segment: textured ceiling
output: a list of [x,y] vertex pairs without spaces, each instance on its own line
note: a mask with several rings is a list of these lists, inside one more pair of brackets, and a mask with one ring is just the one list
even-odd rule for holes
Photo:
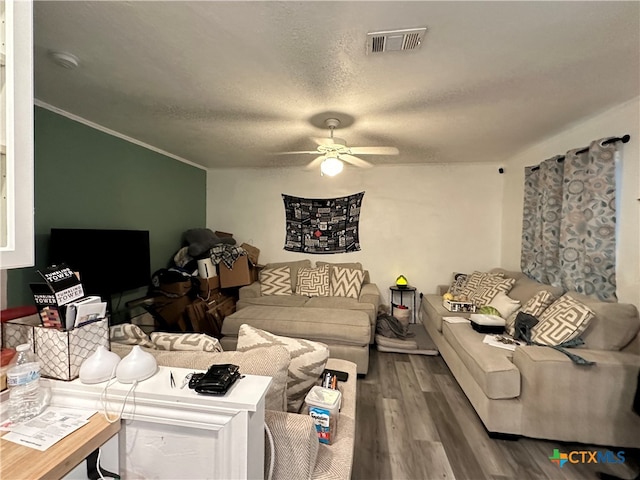
[[[353,119],[351,126],[335,132],[352,146],[390,145],[400,148],[399,156],[366,156],[373,164],[406,164],[430,162],[500,162],[529,145],[579,121],[640,95],[640,2],[630,2],[457,2],[206,2],[53,2],[34,2],[35,94],[38,100],[206,167],[304,165],[315,156],[278,156],[273,153],[290,150],[313,150],[312,136],[328,136],[328,132],[313,125],[324,112],[337,112]],[[366,32],[427,26],[424,44],[419,50],[365,55]],[[47,53],[53,50],[71,52],[81,60],[74,71],[56,66]],[[635,132],[602,132],[603,136]]]

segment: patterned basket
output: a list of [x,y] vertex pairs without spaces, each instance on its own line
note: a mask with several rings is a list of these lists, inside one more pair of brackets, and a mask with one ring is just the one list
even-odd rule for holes
[[41,376],[69,381],[78,377],[81,364],[87,358],[101,345],[110,350],[109,339],[109,325],[108,318],[67,331],[40,327],[35,329],[35,345],[36,353],[41,364]]
[[60,380],[69,381],[78,377],[81,364],[87,358],[101,345],[109,350],[109,322],[107,318],[67,331],[42,327],[37,316],[3,322],[3,337],[6,347],[14,347],[23,343],[32,343],[34,351],[41,365],[41,376]]

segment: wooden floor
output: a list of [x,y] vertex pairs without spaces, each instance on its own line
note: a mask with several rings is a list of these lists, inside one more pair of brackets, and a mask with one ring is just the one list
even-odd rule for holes
[[597,447],[520,438],[516,440],[494,439],[490,438],[469,402],[440,356],[425,356],[378,352],[372,347],[369,372],[366,377],[358,379],[356,440],[352,478],[356,480],[393,479],[398,480],[463,479],[519,479],[587,480],[599,478],[598,472],[610,473],[624,479],[635,478],[640,470],[640,451],[625,450],[627,458],[624,464],[565,464],[561,469],[548,459],[556,447],[563,453],[575,450],[604,450]]

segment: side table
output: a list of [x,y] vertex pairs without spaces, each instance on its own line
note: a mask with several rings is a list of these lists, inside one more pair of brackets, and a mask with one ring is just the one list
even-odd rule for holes
[[[412,302],[410,308],[412,308],[411,315],[411,319],[410,323],[416,323],[416,288],[409,285],[401,287],[396,285],[389,286],[390,294],[390,299],[391,313],[393,314],[393,305],[404,305],[403,300],[403,296],[407,295],[411,297]],[[394,299],[399,295],[399,302],[395,302]]]

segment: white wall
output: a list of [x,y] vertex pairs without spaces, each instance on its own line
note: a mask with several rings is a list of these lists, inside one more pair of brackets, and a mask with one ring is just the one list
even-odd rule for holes
[[[207,226],[213,230],[232,232],[239,243],[247,242],[261,249],[259,264],[308,258],[333,262],[346,261],[360,261],[370,272],[372,281],[378,284],[384,301],[388,304],[388,288],[399,274],[404,274],[412,285],[424,293],[434,293],[436,285],[450,282],[452,271],[466,271],[491,268],[499,264],[500,253],[503,183],[503,176],[498,173],[498,165],[462,164],[458,165],[380,166],[370,169],[347,168],[335,178],[320,176],[319,171],[310,172],[300,168],[244,169],[217,169],[208,171],[207,188]],[[281,194],[313,198],[332,198],[360,192],[365,191],[360,220],[361,251],[347,254],[325,255],[304,255],[283,250],[285,235],[285,215]]]
[[638,200],[640,196],[640,98],[636,98],[566,130],[515,155],[505,168],[504,178],[505,182],[502,231],[503,235],[502,241],[503,245],[501,262],[505,268],[519,270],[520,262],[524,167],[530,165],[534,165],[557,154],[563,154],[570,149],[588,145],[590,141],[604,137],[631,134],[631,141],[623,146],[622,170],[620,191],[619,230],[617,261],[617,294],[620,302],[632,303],[640,307],[640,204]]

